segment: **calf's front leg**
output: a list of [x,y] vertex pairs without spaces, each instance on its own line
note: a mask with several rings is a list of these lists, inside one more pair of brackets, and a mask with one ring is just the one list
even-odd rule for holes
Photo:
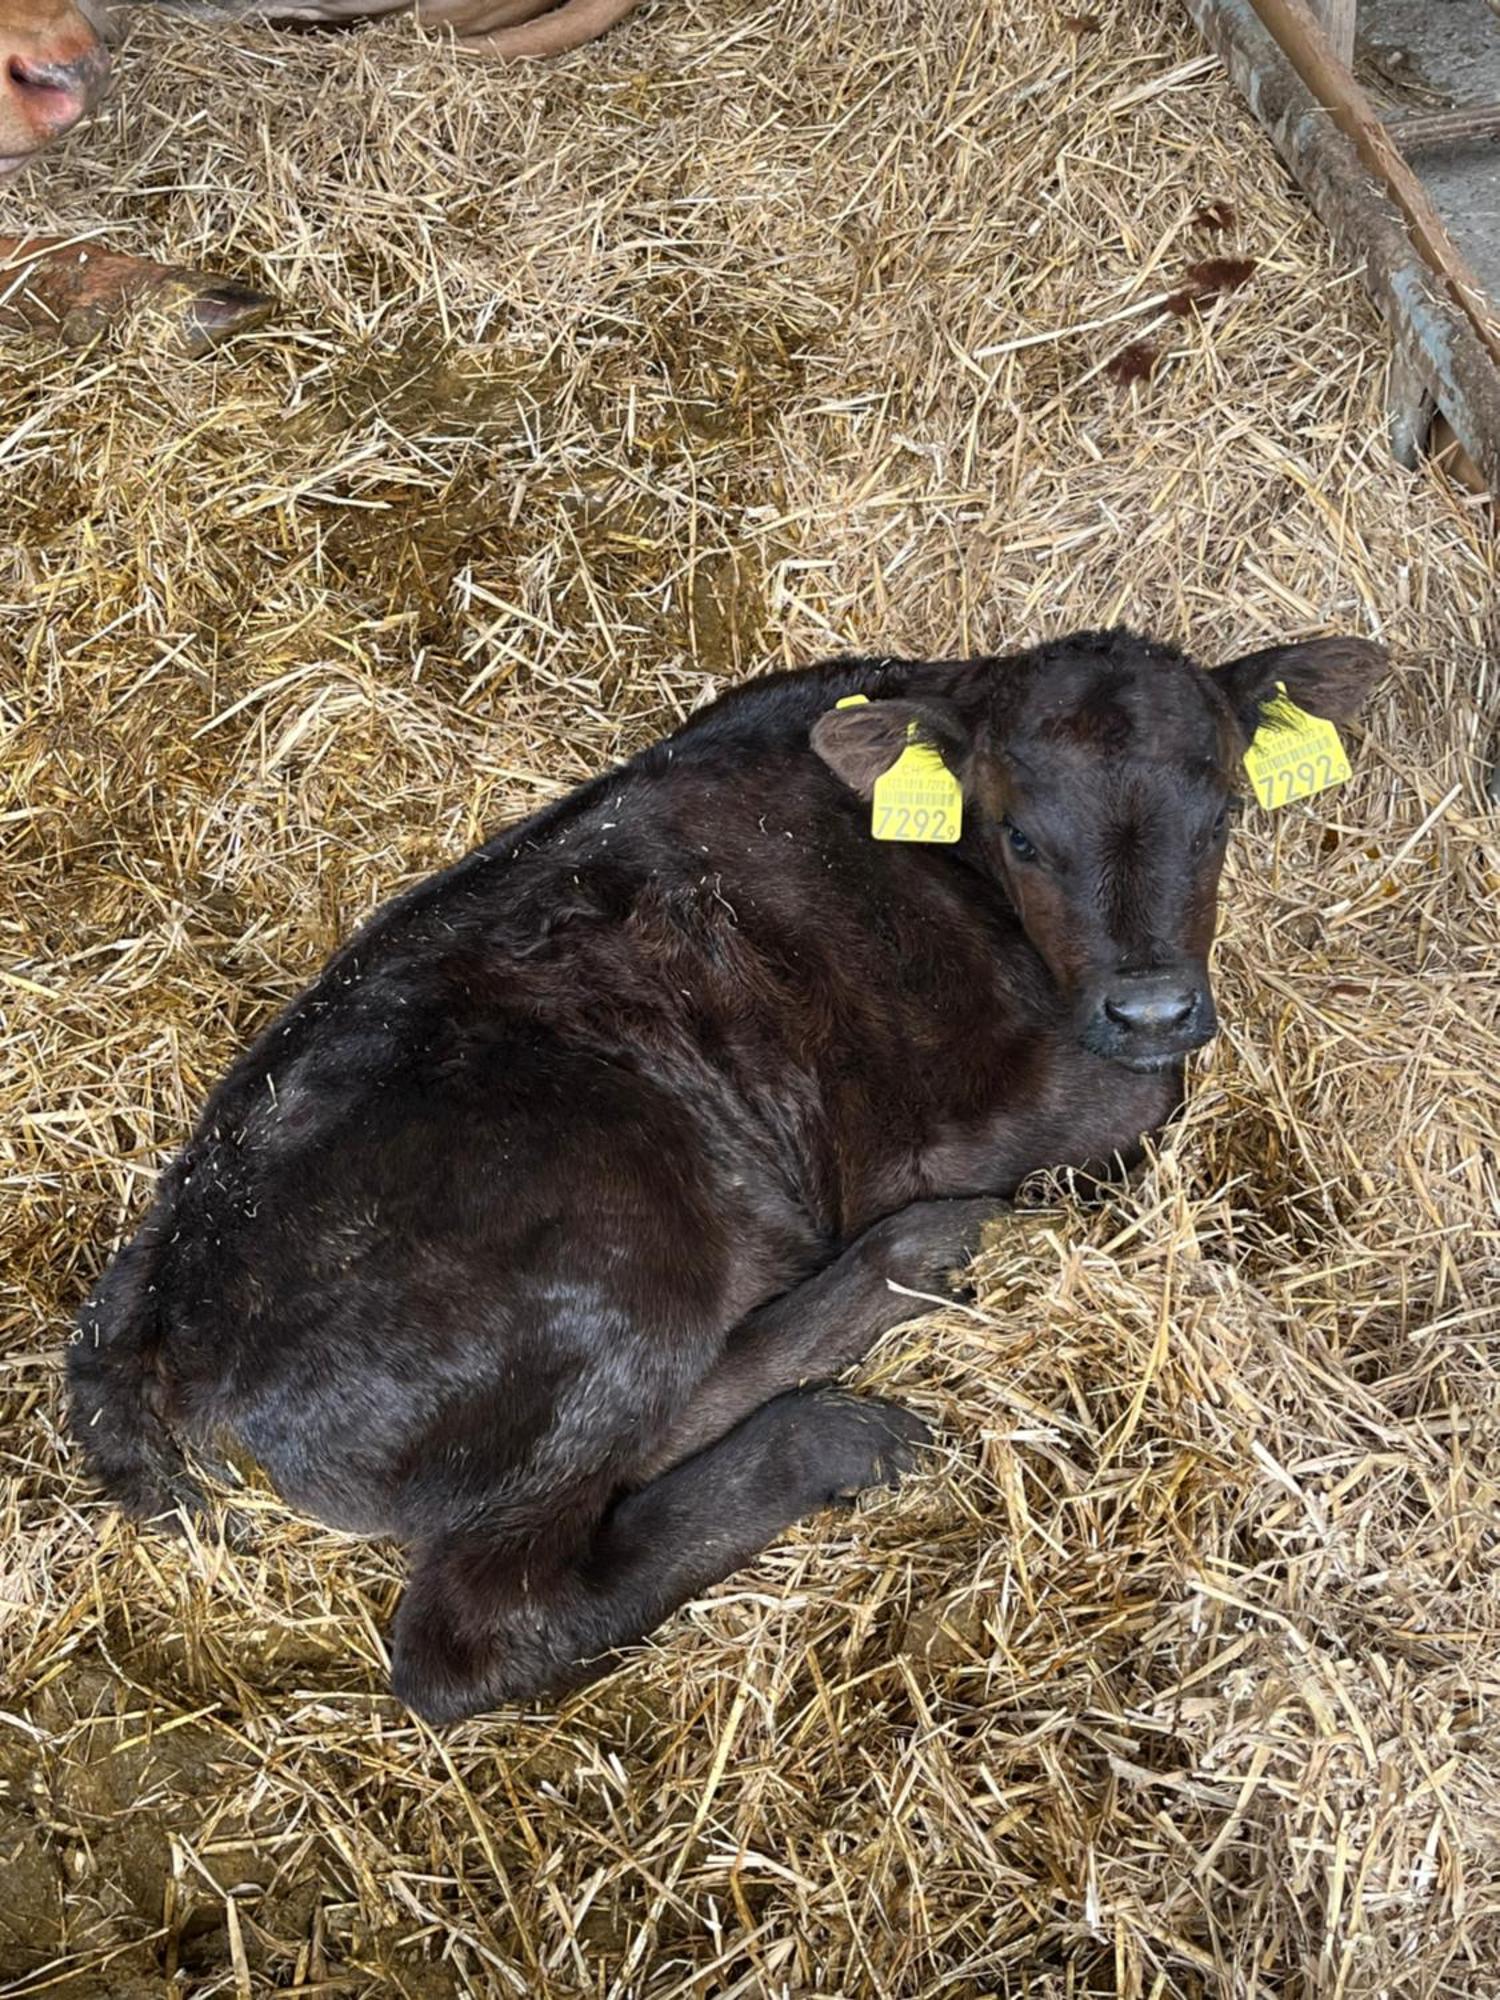
[[699,1386],[669,1432],[639,1471],[642,1483],[704,1448],[771,1398],[811,1382],[825,1381],[858,1362],[881,1335],[931,1309],[891,1286],[924,1293],[946,1290],[978,1252],[985,1226],[1009,1212],[1009,1204],[993,1198],[934,1199],[913,1204],[872,1226],[828,1267],[750,1315],[730,1336],[724,1356]]

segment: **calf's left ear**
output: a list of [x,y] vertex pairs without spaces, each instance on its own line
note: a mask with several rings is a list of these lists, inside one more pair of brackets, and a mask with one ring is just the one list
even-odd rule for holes
[[1264,706],[1274,700],[1282,683],[1288,698],[1300,708],[1338,724],[1356,715],[1371,687],[1389,667],[1385,649],[1371,642],[1351,637],[1331,637],[1255,652],[1213,669],[1213,678],[1229,701],[1248,741],[1260,726]]
[[892,766],[910,741],[924,743],[938,751],[951,772],[960,777],[969,746],[968,731],[955,707],[943,700],[886,699],[827,711],[814,723],[810,740],[815,753],[856,793],[869,798],[877,779]]

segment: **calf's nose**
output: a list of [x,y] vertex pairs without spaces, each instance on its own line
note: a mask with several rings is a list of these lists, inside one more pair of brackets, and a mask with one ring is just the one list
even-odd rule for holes
[[1,60],[0,79],[13,109],[40,135],[55,136],[67,131],[93,107],[102,89],[108,70],[108,55],[101,42],[75,53],[53,54],[14,53]]
[[1115,983],[1104,998],[1103,1011],[1113,1026],[1130,1035],[1165,1036],[1186,1026],[1200,1006],[1202,995],[1196,987],[1173,975],[1143,974],[1124,978]]

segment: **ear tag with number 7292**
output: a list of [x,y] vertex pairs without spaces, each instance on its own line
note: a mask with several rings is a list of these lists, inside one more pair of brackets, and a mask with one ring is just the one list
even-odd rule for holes
[[[917,723],[908,724],[907,744],[894,764],[875,781],[872,799],[871,834],[876,840],[949,844],[958,840],[962,830],[962,788],[935,748],[917,741]],[[840,709],[866,705],[869,698],[857,694],[842,698],[834,705]]]
[[1279,699],[1269,708],[1243,760],[1261,806],[1271,811],[1300,798],[1310,797],[1350,778],[1350,765],[1334,724],[1301,709],[1287,698],[1284,683],[1277,682]]

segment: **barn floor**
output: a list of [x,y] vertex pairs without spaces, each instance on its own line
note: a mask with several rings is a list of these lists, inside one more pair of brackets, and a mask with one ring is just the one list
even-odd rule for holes
[[[274,330],[203,366],[166,362],[144,340],[0,346],[3,1149],[3,1514],[0,1518],[0,1988],[10,1994],[739,1997],[1319,2000],[1500,1995],[1500,836],[1481,785],[1496,710],[1494,541],[1484,516],[1383,449],[1381,330],[1175,6],[1102,8],[1091,27],[1049,0],[836,0],[816,8],[659,0],[605,43],[549,68],[489,72],[422,40],[409,22],[321,37],[133,12],[108,115],[0,199],[0,228],[106,225],[116,241],[271,283],[291,302]],[[901,1492],[793,1536],[561,1712],[507,1713],[435,1737],[382,1692],[398,1557],[304,1525],[257,1493],[249,1548],[136,1538],[82,1488],[60,1429],[59,1360],[73,1308],[219,1069],[373,903],[750,672],[843,648],[982,649],[1121,618],[1188,641],[1205,658],[1328,627],[1385,637],[1396,669],[1356,730],[1348,787],[1243,826],[1230,861],[1218,968],[1225,1028],[1152,1172],[1098,1212],[1043,1205],[997,1238],[979,1300],[890,1338],[867,1372],[940,1423],[942,1454]]]
[[[1407,113],[1500,101],[1500,20],[1488,0],[1445,0],[1435,7],[1429,0],[1362,0],[1358,15],[1361,41],[1358,63],[1361,78],[1382,105]],[[1466,260],[1492,297],[1500,290],[1500,193],[1497,188],[1500,153],[1493,138],[1415,149],[1411,157],[1437,210]]]

